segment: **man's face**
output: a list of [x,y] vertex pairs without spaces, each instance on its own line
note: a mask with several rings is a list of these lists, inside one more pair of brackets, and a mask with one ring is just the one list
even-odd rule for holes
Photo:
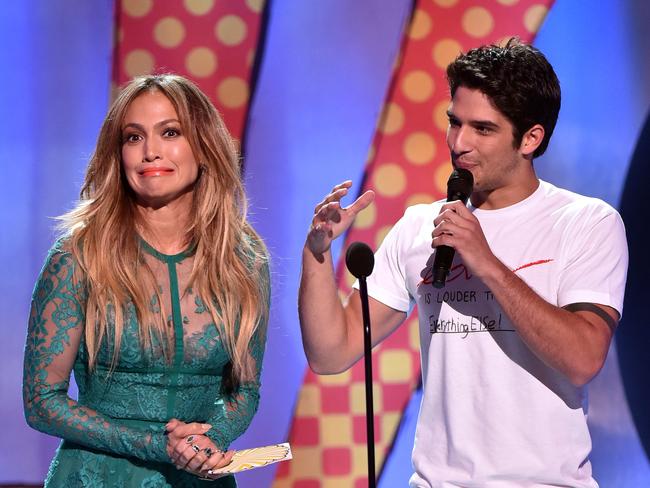
[[453,168],[463,168],[472,172],[474,179],[474,192],[483,192],[503,188],[520,182],[523,177],[526,160],[514,145],[513,126],[508,119],[492,105],[488,97],[480,91],[460,86],[456,91],[448,109],[449,124],[447,132],[447,144],[450,150]]

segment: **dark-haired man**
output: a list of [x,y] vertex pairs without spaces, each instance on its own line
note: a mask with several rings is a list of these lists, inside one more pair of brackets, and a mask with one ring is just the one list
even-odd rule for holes
[[[452,95],[447,138],[453,165],[471,171],[475,183],[469,204],[439,202],[411,207],[388,234],[376,254],[376,266],[368,282],[374,341],[379,342],[402,323],[413,306],[418,304],[424,390],[413,453],[414,470],[411,487],[596,487],[588,457],[592,445],[586,423],[586,385],[602,367],[622,309],[627,263],[625,231],[618,213],[604,202],[562,190],[537,178],[532,159],[542,154],[548,145],[560,108],[560,86],[552,67],[538,50],[512,39],[505,47],[485,46],[459,56],[446,70]],[[346,209],[339,204],[351,185],[349,181],[337,186],[317,207],[304,250],[299,307],[304,346],[311,367],[316,373],[329,374],[347,370],[363,353],[360,299],[356,289],[344,305],[338,299],[329,248],[332,240],[349,228],[356,214],[374,199],[372,191],[366,192]],[[442,245],[453,247],[457,253],[445,289],[435,289],[431,283],[432,249]]]

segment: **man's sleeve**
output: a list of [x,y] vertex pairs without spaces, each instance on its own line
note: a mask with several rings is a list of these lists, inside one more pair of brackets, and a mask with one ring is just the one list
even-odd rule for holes
[[[405,257],[403,246],[405,237],[404,233],[409,230],[407,221],[408,209],[406,214],[399,220],[387,234],[375,255],[375,264],[372,274],[367,278],[368,292],[369,296],[396,310],[408,313],[412,307],[412,301],[407,288],[406,276],[403,261]],[[358,281],[353,286],[358,289]]]
[[620,216],[616,211],[610,208],[604,215],[589,219],[593,223],[580,227],[569,244],[570,250],[561,273],[557,304],[561,307],[574,303],[593,303],[609,306],[615,309],[622,315],[624,294],[628,263],[628,251],[624,225]]

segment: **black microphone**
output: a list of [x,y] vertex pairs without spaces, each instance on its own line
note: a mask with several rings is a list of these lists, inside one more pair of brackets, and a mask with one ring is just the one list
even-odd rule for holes
[[368,245],[362,242],[354,242],[349,247],[346,253],[346,265],[351,274],[358,279],[362,277],[367,277],[371,274],[374,267],[374,254]]
[[371,274],[374,267],[374,254],[367,244],[360,242],[354,242],[348,248],[346,255],[346,265],[348,269],[359,281],[359,288],[362,310],[362,315],[364,331],[364,354],[365,376],[366,420],[367,442],[368,480],[368,488],[376,488],[375,465],[374,414],[372,382],[373,378],[371,352],[372,345],[368,297],[366,278]]
[[[451,202],[459,200],[466,204],[472,192],[473,186],[473,176],[470,171],[462,168],[458,168],[453,171],[449,178],[447,185],[447,202]],[[436,288],[441,288],[445,286],[446,279],[449,273],[453,259],[456,251],[451,247],[445,245],[436,247],[433,269],[433,286]]]

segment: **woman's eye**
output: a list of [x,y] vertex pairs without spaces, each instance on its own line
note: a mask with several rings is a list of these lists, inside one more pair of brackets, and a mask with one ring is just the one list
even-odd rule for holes
[[124,136],[124,141],[127,142],[132,143],[137,142],[140,140],[140,136],[137,134],[128,134]]
[[167,137],[175,137],[181,134],[180,133],[177,129],[172,128],[168,128],[167,130],[166,128],[163,134],[163,135]]

